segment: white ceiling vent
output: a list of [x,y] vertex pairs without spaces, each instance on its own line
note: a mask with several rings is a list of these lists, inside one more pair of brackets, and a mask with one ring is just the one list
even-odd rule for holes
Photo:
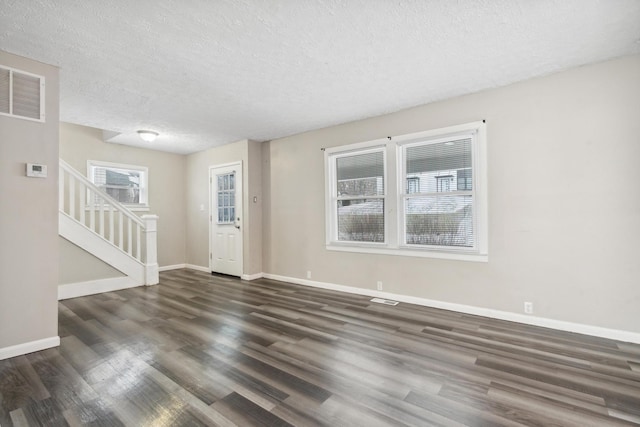
[[45,81],[44,77],[25,72],[0,65],[0,114],[20,118],[39,121],[43,122],[45,119],[44,104],[44,89]]

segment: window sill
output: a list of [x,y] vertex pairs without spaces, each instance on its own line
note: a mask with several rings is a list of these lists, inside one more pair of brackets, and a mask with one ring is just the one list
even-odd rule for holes
[[478,262],[488,262],[488,255],[464,252],[450,252],[427,250],[419,250],[408,248],[370,247],[346,245],[334,244],[325,245],[327,250],[357,253],[364,253],[385,255],[400,256],[441,259]]

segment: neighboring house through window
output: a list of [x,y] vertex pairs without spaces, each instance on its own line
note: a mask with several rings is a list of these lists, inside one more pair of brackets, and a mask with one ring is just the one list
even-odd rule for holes
[[406,181],[407,183],[407,193],[411,194],[412,193],[416,193],[420,191],[420,178],[418,177],[407,177]]
[[436,176],[437,188],[437,192],[447,192],[451,191],[451,184],[453,180],[453,176],[451,175],[446,175],[442,176]]
[[89,160],[87,164],[88,177],[90,181],[113,198],[133,210],[148,210],[148,171],[147,167],[104,162]]
[[[336,250],[487,261],[486,131],[483,121],[464,125],[345,146],[326,149],[327,249]],[[395,159],[387,165],[387,158]],[[398,182],[407,183],[399,187]]]

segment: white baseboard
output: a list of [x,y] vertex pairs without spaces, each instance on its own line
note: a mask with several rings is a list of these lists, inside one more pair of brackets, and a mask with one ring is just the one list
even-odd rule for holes
[[185,268],[191,269],[193,270],[205,272],[207,273],[211,273],[211,271],[209,267],[197,266],[198,265],[189,264],[185,264]]
[[243,274],[241,277],[242,280],[249,281],[259,279],[264,277],[264,273],[258,273],[254,274]]
[[159,272],[187,268],[187,264],[174,264],[176,265],[160,266],[158,270]]
[[109,278],[61,285],[58,286],[58,300],[62,300],[95,294],[120,290],[139,286],[143,285],[126,276],[122,276],[120,277]]
[[595,326],[545,318],[467,305],[452,303],[373,290],[315,281],[272,274],[262,273],[264,278],[319,288],[389,299],[429,307],[442,309],[520,323],[599,337],[620,341],[640,344],[640,333],[606,328]]
[[50,348],[60,346],[60,337],[57,336],[47,338],[2,348],[0,348],[0,360],[2,360]]

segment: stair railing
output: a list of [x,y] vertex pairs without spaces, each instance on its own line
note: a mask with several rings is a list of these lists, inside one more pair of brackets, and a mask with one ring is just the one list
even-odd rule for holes
[[146,267],[146,284],[153,284],[158,283],[157,245],[157,215],[144,215],[139,217],[128,208],[105,192],[60,158],[59,189],[59,211],[74,220],[112,245],[137,260]]

